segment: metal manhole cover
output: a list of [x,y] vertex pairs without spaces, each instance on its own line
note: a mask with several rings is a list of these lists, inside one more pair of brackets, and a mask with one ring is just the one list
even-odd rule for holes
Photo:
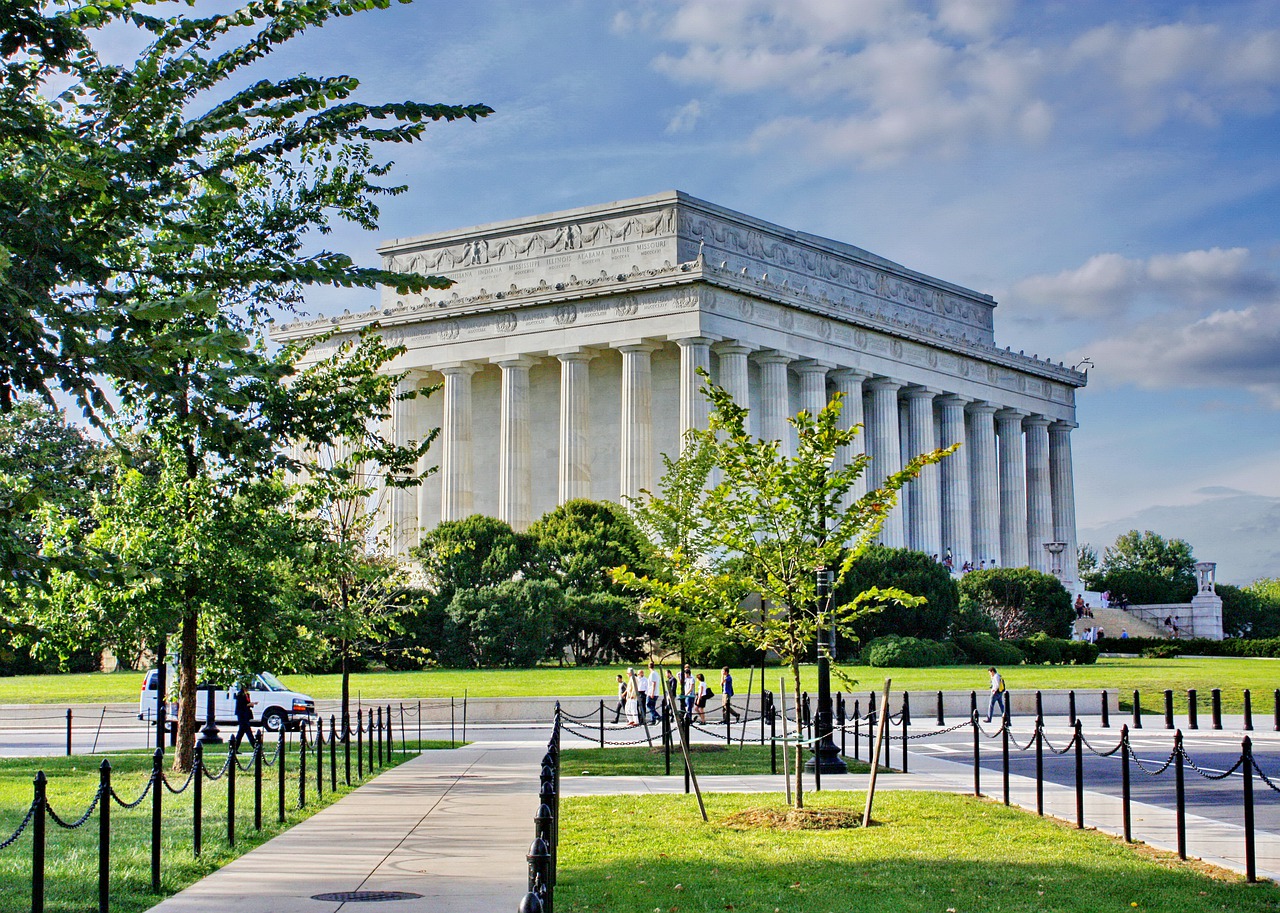
[[397,891],[351,891],[347,892],[335,892],[313,895],[312,899],[321,901],[340,902],[382,902],[415,899],[420,899],[423,895],[411,892]]

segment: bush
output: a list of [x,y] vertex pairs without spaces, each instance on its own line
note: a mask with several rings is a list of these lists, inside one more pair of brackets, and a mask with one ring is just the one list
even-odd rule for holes
[[894,587],[927,600],[923,605],[910,607],[890,605],[855,622],[852,627],[855,635],[864,642],[886,635],[893,635],[940,640],[946,636],[959,604],[959,592],[952,576],[940,563],[922,552],[873,545],[855,559],[835,595],[837,605],[849,602],[858,594],[872,587]]
[[448,608],[447,635],[455,645],[465,645],[468,663],[480,667],[530,667],[547,657],[552,648],[552,624],[565,600],[557,583],[545,580],[520,580],[506,582],[495,586],[457,592]]
[[1068,635],[1074,616],[1071,597],[1056,577],[1025,567],[1013,568],[996,568],[971,572],[960,578],[959,587],[962,604],[985,612],[996,620],[1001,636],[1006,639],[1041,632],[1054,636]]
[[968,663],[989,666],[1005,666],[1022,664],[1024,660],[1023,652],[1014,644],[1001,641],[990,634],[989,633],[964,634],[953,638],[953,643],[962,653]]
[[1138,653],[1153,658],[1168,658],[1186,655],[1249,658],[1280,658],[1280,638],[1231,638],[1221,641],[1200,638],[1181,640],[1169,640],[1154,638],[1131,638],[1125,639],[1107,637],[1100,641],[1099,646],[1102,652],[1117,652]]
[[1033,664],[1095,664],[1100,651],[1096,645],[1084,642],[1051,637],[1043,633],[1039,633],[1016,641],[1018,648],[1022,650],[1027,662]]
[[958,650],[952,644],[916,638],[891,635],[872,640],[863,653],[871,667],[883,667],[914,668],[958,664],[963,658]]
[[1094,588],[1100,592],[1109,592],[1115,600],[1123,594],[1130,605],[1180,604],[1190,602],[1196,591],[1196,581],[1170,579],[1161,575],[1145,571],[1125,568],[1109,571],[1097,577]]

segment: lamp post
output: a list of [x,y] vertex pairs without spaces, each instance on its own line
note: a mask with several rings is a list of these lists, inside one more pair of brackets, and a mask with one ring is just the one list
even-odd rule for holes
[[1060,582],[1063,580],[1063,574],[1062,555],[1067,547],[1067,543],[1058,541],[1044,543],[1044,548],[1050,553],[1050,568],[1051,574],[1057,578]]
[[[824,650],[821,626],[823,615],[829,608],[831,598],[832,576],[830,569],[822,568],[817,571],[817,609],[818,628],[816,635],[818,682],[818,697],[815,721],[819,738],[813,749],[813,754],[806,764],[806,769],[812,771],[817,767],[822,774],[847,774],[847,766],[833,740],[833,706],[830,683],[830,660],[831,646]],[[834,624],[830,630],[832,646],[834,643]]]

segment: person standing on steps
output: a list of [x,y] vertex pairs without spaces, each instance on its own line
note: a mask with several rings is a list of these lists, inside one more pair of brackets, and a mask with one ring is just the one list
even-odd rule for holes
[[991,723],[995,709],[999,707],[1000,713],[1003,718],[1006,710],[1006,686],[1004,680],[995,667],[989,667],[990,685],[990,699],[985,722]]

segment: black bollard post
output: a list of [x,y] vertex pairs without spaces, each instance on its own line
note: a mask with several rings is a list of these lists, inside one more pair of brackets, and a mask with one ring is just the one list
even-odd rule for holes
[[662,736],[664,751],[665,775],[670,777],[671,771],[672,737],[671,722],[669,708],[664,701],[662,708],[661,727],[662,725]]
[[1142,729],[1142,724],[1140,698],[1140,692],[1136,688],[1133,693],[1132,720],[1132,728],[1137,729]]
[[769,723],[770,754],[771,770],[771,774],[777,775],[777,754],[776,731],[776,716],[772,711],[772,706],[771,704],[768,725]]
[[1212,729],[1217,730],[1222,730],[1221,709],[1221,690],[1215,687],[1211,692]]
[[307,743],[308,728],[304,725],[300,733],[299,748],[299,789],[298,808],[306,808],[306,792],[307,774],[306,765],[308,748]]
[[[336,792],[337,786],[336,735],[336,725],[335,718],[331,714],[329,741],[329,750],[330,792]],[[350,750],[349,739],[344,739],[345,774],[346,784],[350,786]]]
[[803,692],[801,701],[802,719],[798,724],[809,739],[813,739],[813,722],[811,714],[810,699],[807,692]]
[[908,773],[908,749],[910,716],[909,693],[904,691],[903,696],[903,700],[901,713],[902,717],[901,725],[902,731],[902,773]]
[[198,858],[202,852],[202,817],[204,766],[203,757],[204,747],[202,742],[197,740],[194,747],[193,800],[193,855]]
[[1246,878],[1249,883],[1256,883],[1256,859],[1253,778],[1253,761],[1252,742],[1250,736],[1245,736],[1242,741],[1242,765],[1245,843]]
[[1165,728],[1170,730],[1175,728],[1174,719],[1173,693],[1171,689],[1164,689],[1164,706]]
[[1187,860],[1186,844],[1184,761],[1182,746],[1183,738],[1180,730],[1175,733],[1174,753],[1175,757],[1175,793],[1177,840],[1177,851],[1180,859]]
[[229,759],[227,767],[227,793],[228,797],[227,816],[227,831],[228,845],[234,847],[235,843],[235,816],[236,794],[236,776],[238,763],[236,758],[237,744],[233,738],[229,746]]
[[868,760],[871,761],[874,756],[874,732],[877,722],[877,718],[876,697],[874,692],[870,692],[868,705],[867,736],[868,743],[867,748]]
[[1193,730],[1198,729],[1198,699],[1196,689],[1188,689],[1187,693],[1188,697],[1188,727]]
[[1132,843],[1131,819],[1130,751],[1127,726],[1122,726],[1121,741],[1122,785],[1122,802],[1123,836],[1126,843]]
[[362,708],[358,708],[357,713],[356,728],[357,750],[357,768],[358,778],[363,780],[364,776],[364,750],[363,735],[364,733],[363,712]]
[[1044,816],[1043,792],[1043,713],[1040,692],[1036,692],[1036,714],[1034,739],[1035,745],[1037,815]]
[[1003,716],[1001,721],[1002,755],[1003,802],[1006,806],[1010,805],[1010,774],[1009,747],[1010,731],[1008,713],[1008,700],[1006,699]]
[[[681,730],[683,743],[686,746],[690,745],[691,715],[687,713],[680,713],[678,720],[678,724]],[[691,771],[690,764],[685,759],[682,751],[682,763],[684,779],[684,794],[689,794],[691,790]]]
[[1251,692],[1248,688],[1243,690],[1243,729],[1246,731],[1253,731],[1251,698]]
[[1083,777],[1083,740],[1081,723],[1077,721],[1074,727],[1075,759],[1075,781],[1077,828],[1082,830],[1084,826],[1084,800]]
[[1073,726],[1077,720],[1076,703],[1076,696],[1074,690],[1068,690],[1068,708],[1069,724]]
[[70,757],[72,754],[72,740],[73,716],[72,709],[68,708],[66,712],[66,756]]
[[277,786],[278,823],[283,824],[286,818],[285,799],[287,788],[286,764],[287,746],[285,733],[283,729],[280,734],[279,750],[277,760],[278,773]]
[[600,699],[599,706],[599,746],[602,750],[605,746],[605,724],[604,715],[605,717],[604,701]]
[[254,823],[255,831],[261,831],[262,823],[262,784],[263,740],[261,734],[253,752],[254,776]]
[[1108,694],[1106,690],[1101,691],[1101,726],[1104,728],[1110,728],[1109,717]]
[[[391,718],[391,709],[389,704],[386,711],[387,728],[386,743],[387,762],[390,764],[394,739],[394,724]],[[402,743],[403,741],[403,706],[401,705]]]
[[550,852],[545,842],[540,838],[536,838],[531,845],[526,857],[528,864],[528,891],[538,897],[541,902],[539,909],[547,913],[551,912],[551,886],[549,881],[550,861]]
[[840,729],[841,746],[840,753],[843,757],[846,753],[846,711],[845,702],[842,693],[837,693],[836,713],[837,717],[837,724]]
[[105,759],[101,762],[100,769],[98,888],[98,913],[108,913],[109,908],[110,868],[110,828],[111,784],[111,766],[109,761]]
[[47,779],[43,770],[39,770],[34,779],[32,831],[33,842],[32,853],[32,886],[31,895],[32,913],[43,913],[44,907],[47,788]]
[[[316,790],[318,799],[323,799],[324,779],[324,726],[322,718],[317,717],[317,733],[315,745],[316,757]],[[303,758],[305,766],[305,738],[303,744]],[[305,785],[300,788],[305,792]],[[301,777],[305,783],[305,776]]]
[[1280,689],[1276,689],[1274,692],[1274,704],[1273,727],[1273,731],[1280,731]]
[[163,779],[163,766],[164,748],[156,748],[153,757],[152,780],[151,855],[151,890],[157,894],[161,887],[161,839]]
[[975,709],[971,716],[973,748],[974,792],[974,796],[981,796],[980,781],[980,736],[977,711]]
[[854,745],[854,760],[860,760],[860,702],[855,698],[854,705],[853,719],[854,729],[853,735]]
[[937,724],[940,728],[945,725],[944,712],[944,696],[942,691],[937,691]]

